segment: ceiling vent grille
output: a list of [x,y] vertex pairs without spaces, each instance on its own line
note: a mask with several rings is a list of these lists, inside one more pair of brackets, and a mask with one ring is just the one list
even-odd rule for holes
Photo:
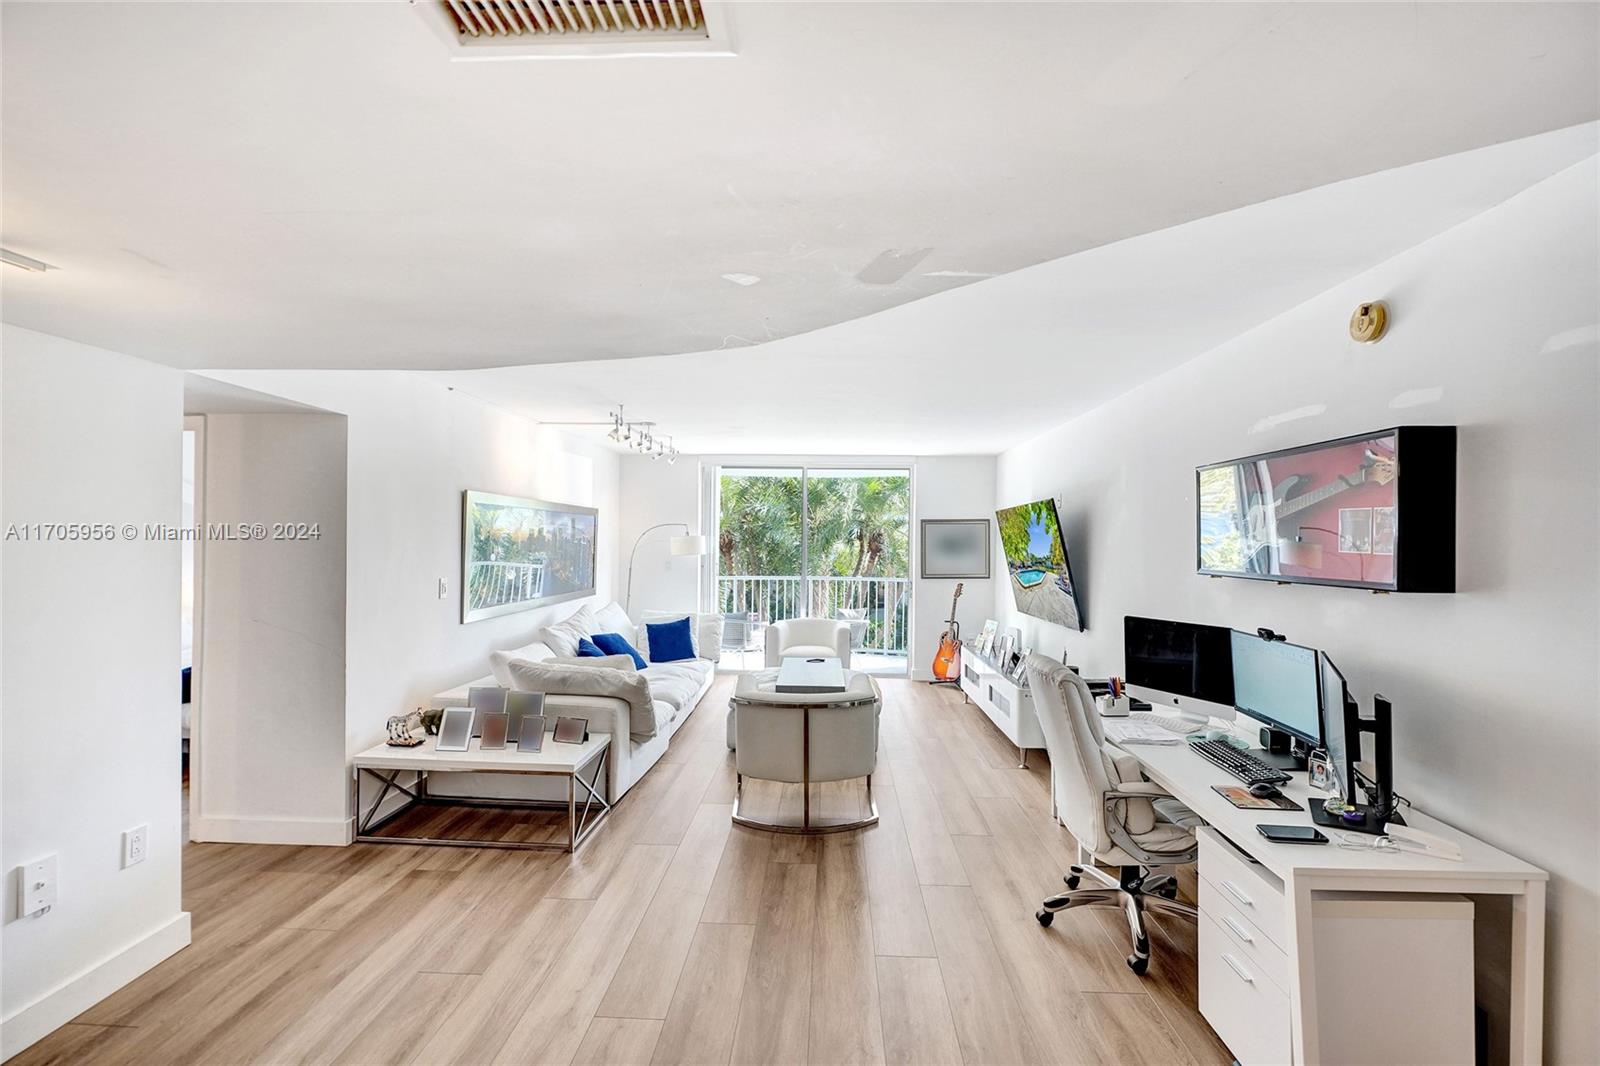
[[574,43],[586,38],[593,40],[648,36],[708,39],[707,21],[700,0],[437,0],[450,17],[464,43],[471,41],[561,39]]

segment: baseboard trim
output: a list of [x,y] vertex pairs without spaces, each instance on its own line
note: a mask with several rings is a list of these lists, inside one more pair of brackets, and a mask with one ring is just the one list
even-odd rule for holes
[[200,842],[325,846],[346,846],[354,841],[354,819],[270,819],[201,817],[192,821],[190,839]]
[[57,987],[0,1023],[0,1061],[11,1058],[188,945],[191,939],[190,913],[181,911],[177,916],[133,943]]

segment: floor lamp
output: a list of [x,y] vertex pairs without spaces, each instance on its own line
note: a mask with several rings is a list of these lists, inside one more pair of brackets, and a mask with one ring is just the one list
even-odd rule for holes
[[638,549],[645,538],[653,531],[666,528],[675,528],[683,530],[683,534],[670,537],[669,553],[674,556],[693,556],[704,555],[706,551],[706,538],[702,535],[691,535],[686,523],[674,523],[668,522],[652,526],[643,531],[636,540],[630,555],[625,603],[625,610],[631,611],[631,590],[634,567]]

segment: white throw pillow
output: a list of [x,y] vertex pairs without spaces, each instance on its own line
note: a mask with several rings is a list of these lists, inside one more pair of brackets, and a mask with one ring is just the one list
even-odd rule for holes
[[543,628],[539,633],[539,639],[546,644],[558,655],[573,656],[577,654],[579,640],[594,633],[595,614],[591,607],[584,605],[562,622]]
[[635,647],[639,647],[637,631],[628,615],[620,605],[612,601],[596,611],[593,631],[587,635],[592,636],[596,633],[617,633]]
[[510,676],[506,669],[506,665],[510,660],[519,659],[534,661],[543,661],[555,656],[553,650],[543,642],[536,641],[520,647],[491,653],[490,658],[491,669],[497,682],[503,687],[510,687]]

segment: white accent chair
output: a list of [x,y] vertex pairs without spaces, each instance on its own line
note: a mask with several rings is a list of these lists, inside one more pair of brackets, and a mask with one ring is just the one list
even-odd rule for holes
[[[730,726],[736,737],[736,791],[731,819],[737,824],[764,830],[789,833],[830,833],[862,828],[878,822],[878,812],[872,796],[872,775],[875,770],[881,695],[874,680],[866,673],[847,673],[845,691],[825,693],[789,693],[776,691],[777,669],[742,674],[730,703]],[[744,778],[801,784],[803,795],[803,818],[799,824],[761,820],[749,817],[743,809]],[[812,819],[811,784],[866,778],[866,810],[860,818],[822,822]]]
[[765,633],[765,663],[768,668],[779,667],[784,657],[835,657],[840,659],[843,667],[848,671],[851,661],[851,630],[849,621],[815,618],[797,618],[775,622],[767,627]]
[[[1177,879],[1152,868],[1191,863],[1198,857],[1194,829],[1201,820],[1158,785],[1143,779],[1138,758],[1105,741],[1092,695],[1084,679],[1056,660],[1034,653],[1025,662],[1030,689],[1051,762],[1053,803],[1058,816],[1093,862],[1071,866],[1065,881],[1069,891],[1045,899],[1036,915],[1041,926],[1049,926],[1057,912],[1079,906],[1120,906],[1125,910],[1134,947],[1127,964],[1137,974],[1144,975],[1149,965],[1149,944],[1143,917],[1145,908],[1197,919],[1196,908],[1176,901]],[[1120,868],[1116,878],[1094,863]]]

